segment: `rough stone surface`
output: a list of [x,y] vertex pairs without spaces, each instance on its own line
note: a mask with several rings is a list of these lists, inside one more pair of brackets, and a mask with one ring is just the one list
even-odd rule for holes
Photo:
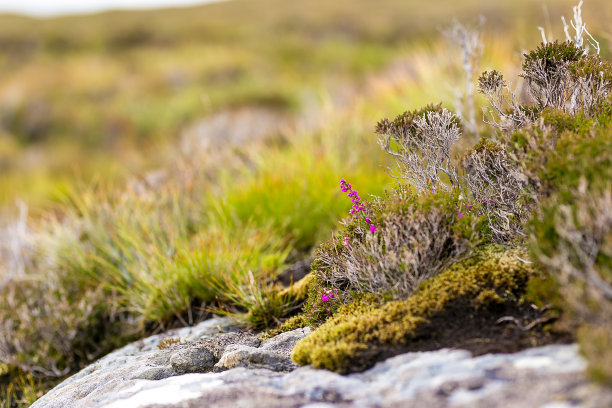
[[170,363],[174,372],[177,374],[196,373],[206,372],[211,370],[215,364],[215,359],[212,353],[204,347],[197,347],[193,348],[183,348],[173,353],[170,358]]
[[[215,318],[201,323],[197,326],[170,331],[164,334],[152,336],[126,346],[102,358],[61,383],[35,403],[34,407],[97,407],[111,395],[140,380],[157,381],[180,375],[192,373],[206,373],[212,370],[221,371],[236,367],[255,367],[268,369],[272,371],[287,371],[297,367],[291,362],[290,355],[291,351],[296,342],[310,333],[310,329],[298,329],[262,343],[257,333],[239,332],[229,319]],[[158,347],[164,339],[181,340],[179,343],[160,348]],[[228,363],[217,364],[221,359]]]
[[555,345],[535,348],[512,354],[490,354],[473,358],[468,351],[443,349],[438,351],[408,353],[391,358],[364,372],[345,376],[308,367],[296,368],[290,360],[290,352],[297,341],[309,333],[309,329],[300,329],[260,343],[255,334],[234,332],[218,327],[227,321],[220,320],[212,323],[206,322],[198,329],[201,337],[193,336],[191,341],[159,350],[151,338],[114,352],[65,381],[35,403],[33,408],[50,407],[132,408],[149,407],[306,407],[311,408],[356,407],[360,408],[422,406],[430,408],[455,407],[529,407],[558,408],[579,407],[596,408],[612,406],[612,390],[599,389],[584,378],[585,363],[575,345]]
[[238,367],[253,368],[267,368],[276,371],[291,371],[298,367],[291,359],[291,352],[297,341],[304,337],[310,333],[310,328],[304,328],[281,334],[273,338],[262,343],[259,348],[237,344],[228,346],[219,361],[215,366],[215,371],[223,371]]

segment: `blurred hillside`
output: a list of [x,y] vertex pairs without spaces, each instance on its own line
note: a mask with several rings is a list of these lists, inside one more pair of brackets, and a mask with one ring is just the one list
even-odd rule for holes
[[[93,177],[105,180],[121,180],[127,175],[162,166],[175,158],[167,143],[174,145],[182,130],[197,120],[215,112],[246,106],[264,107],[290,116],[302,110],[307,91],[325,89],[331,93],[343,83],[357,83],[408,52],[416,44],[432,45],[440,40],[439,29],[454,19],[474,22],[479,15],[485,16],[487,37],[508,38],[508,49],[520,50],[535,45],[540,39],[537,26],[542,25],[561,38],[560,15],[567,14],[574,2],[521,0],[497,2],[440,0],[425,6],[421,2],[400,0],[348,0],[328,1],[235,0],[192,8],[131,12],[116,12],[40,20],[10,15],[0,15],[0,171],[0,204],[12,203],[18,197],[34,205],[47,205],[57,193],[69,188],[77,181],[89,182]],[[603,51],[609,54],[610,31],[604,23],[612,18],[612,11],[605,0],[590,0],[584,7],[585,19],[601,41]]]

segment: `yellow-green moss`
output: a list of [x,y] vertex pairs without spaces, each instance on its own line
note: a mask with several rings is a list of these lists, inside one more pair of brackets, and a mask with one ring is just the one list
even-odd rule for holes
[[506,250],[503,246],[491,245],[477,251],[474,256],[450,267],[437,276],[423,283],[414,295],[406,300],[389,302],[383,305],[370,298],[363,299],[339,309],[338,313],[321,326],[311,335],[298,342],[293,352],[292,359],[300,365],[309,364],[315,367],[341,372],[366,368],[380,355],[377,349],[399,346],[408,342],[417,336],[420,330],[424,329],[435,315],[459,304],[475,309],[509,301],[518,301],[525,289],[527,281],[534,271],[530,265],[519,260],[519,256],[525,256],[523,252],[518,250]]

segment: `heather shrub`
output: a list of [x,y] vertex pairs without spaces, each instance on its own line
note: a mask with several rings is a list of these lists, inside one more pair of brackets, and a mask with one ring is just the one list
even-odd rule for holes
[[612,70],[608,62],[602,60],[599,55],[588,55],[586,51],[573,41],[559,42],[545,42],[534,50],[525,54],[521,76],[524,80],[529,100],[527,105],[521,104],[504,79],[502,74],[496,71],[485,71],[479,79],[479,92],[486,96],[489,102],[489,123],[503,130],[514,130],[535,122],[543,110],[550,109],[575,115],[581,113],[588,117],[595,116],[612,90]]
[[329,242],[322,245],[317,252],[313,270],[317,278],[324,287],[340,291],[340,296],[345,300],[350,299],[354,293],[370,293],[401,300],[411,295],[421,282],[434,276],[450,264],[469,252],[474,247],[487,238],[486,218],[476,215],[480,206],[473,206],[462,201],[458,193],[446,193],[431,191],[425,194],[418,194],[408,187],[399,187],[384,197],[367,203],[365,216],[358,212],[345,221],[345,227]]
[[128,329],[125,314],[109,305],[113,300],[102,288],[93,286],[85,274],[72,274],[63,261],[75,255],[71,248],[79,241],[78,227],[48,220],[45,230],[39,231],[29,230],[25,218],[19,222],[23,226],[12,237],[12,247],[3,247],[3,255],[10,255],[12,261],[3,266],[10,268],[5,271],[0,268],[0,291],[3,300],[0,307],[0,361],[19,372],[40,377],[60,377],[133,337],[134,332]]
[[413,187],[421,191],[428,191],[432,189],[449,190],[457,187],[458,183],[456,167],[451,158],[451,149],[461,134],[461,122],[454,114],[438,105],[429,105],[421,109],[404,112],[392,120],[383,119],[377,124],[376,129],[381,147],[395,159],[397,166],[396,178],[407,180]]
[[522,76],[525,80],[528,92],[536,106],[540,109],[551,108],[574,114],[583,111],[587,116],[592,116],[597,108],[605,99],[610,92],[612,85],[612,72],[608,63],[604,61],[597,55],[587,55],[583,49],[571,41],[561,43],[555,42],[540,45],[536,50],[525,54]]
[[519,103],[515,94],[509,87],[503,76],[500,72],[494,70],[492,71],[486,71],[478,78],[478,91],[486,97],[488,101],[488,108],[485,112],[486,119],[486,123],[503,131],[511,131],[522,127],[534,122],[537,117],[539,112],[537,107],[526,108]]
[[[3,304],[0,310],[3,314],[0,329],[4,334],[0,339],[0,361],[39,377],[60,377],[108,351],[130,338],[130,331],[120,323],[123,316],[114,313],[105,306],[103,291],[89,290],[81,292],[65,281],[58,281],[52,278],[43,283],[34,280],[27,282],[18,279],[10,282],[3,288]],[[41,284],[45,289],[41,294]],[[65,299],[71,299],[70,304]],[[30,311],[36,311],[35,315]]]
[[507,242],[517,235],[523,235],[522,230],[524,224],[528,218],[532,206],[525,194],[528,180],[518,163],[512,159],[502,144],[492,140],[483,138],[463,158],[461,162],[464,172],[463,180],[467,194],[473,202],[482,203],[481,212],[485,214],[494,240],[499,243]]
[[490,123],[502,130],[495,141],[482,141],[463,159],[468,191],[473,196],[495,196],[502,210],[489,219],[492,233],[496,240],[506,240],[505,233],[514,230],[522,236],[526,219],[528,240],[534,258],[552,280],[538,289],[544,298],[563,305],[567,326],[576,329],[582,350],[589,360],[591,373],[599,379],[612,384],[612,353],[604,345],[612,336],[612,186],[612,106],[609,99],[612,86],[612,70],[609,63],[600,58],[598,44],[590,37],[597,54],[589,54],[582,37],[589,34],[580,18],[580,5],[574,8],[575,37],[570,37],[566,26],[567,42],[545,42],[534,50],[525,54],[522,69],[529,102],[521,105],[498,71],[485,72],[479,79],[479,89],[489,100]]
[[469,203],[479,203],[478,214],[487,217],[494,241],[500,243],[508,242],[518,235],[522,235],[522,229],[529,213],[525,191],[527,181],[518,163],[509,156],[502,144],[490,139],[482,139],[460,160],[452,155],[453,144],[461,137],[461,126],[458,118],[440,105],[429,105],[419,110],[408,111],[398,116],[393,120],[384,119],[379,122],[376,129],[380,143],[384,150],[394,158],[398,168],[396,177],[406,180],[414,188],[421,192],[439,191],[461,192]]
[[[576,37],[565,42],[545,42],[532,52],[526,53],[522,68],[528,101],[519,100],[498,71],[485,72],[479,79],[479,89],[489,100],[489,122],[500,130],[496,136],[482,139],[458,161],[452,155],[453,146],[462,133],[458,118],[437,104],[380,121],[376,129],[382,148],[396,160],[395,177],[409,182],[385,196],[362,204],[358,195],[349,219],[344,220],[344,229],[318,249],[306,310],[311,314],[301,314],[290,321],[291,327],[323,323],[316,332],[296,345],[293,357],[298,363],[344,372],[364,369],[378,360],[410,348],[410,343],[437,329],[431,321],[447,315],[459,316],[454,307],[458,304],[473,317],[483,306],[495,308],[512,303],[518,308],[530,306],[523,297],[528,279],[535,276],[552,284],[540,285],[538,291],[547,293],[540,299],[563,299],[566,317],[574,321],[566,327],[577,331],[582,350],[590,361],[590,372],[598,378],[612,382],[612,352],[604,346],[612,336],[612,153],[610,92],[612,88],[612,69],[597,55],[590,55],[581,38],[586,31],[577,10],[575,16]],[[483,250],[476,246],[487,241],[522,246],[529,242],[535,265],[520,251],[487,252],[488,260],[472,263],[460,259]],[[531,322],[537,325],[557,318],[541,315]],[[448,283],[461,281],[461,291]],[[525,332],[536,326],[518,324]],[[507,316],[494,322],[515,321]]]

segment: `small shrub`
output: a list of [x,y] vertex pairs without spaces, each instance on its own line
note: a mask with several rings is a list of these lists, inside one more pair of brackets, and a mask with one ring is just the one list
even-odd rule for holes
[[486,71],[478,78],[478,91],[486,97],[489,103],[489,107],[487,123],[504,131],[511,131],[533,123],[537,117],[538,113],[538,108],[526,108],[520,105],[515,94],[509,87],[502,74],[495,70],[491,71]]
[[552,108],[572,113],[583,112],[590,116],[594,113],[596,108],[602,103],[610,92],[612,84],[610,66],[602,61],[598,55],[585,55],[584,50],[570,41],[561,43],[555,42],[540,45],[537,49],[525,55],[522,76],[526,82],[528,91],[535,104],[541,109]]
[[554,277],[559,284],[557,289],[564,300],[564,308],[579,327],[578,338],[581,348],[589,362],[589,371],[594,379],[612,385],[612,367],[609,363],[612,359],[612,353],[607,345],[612,336],[612,185],[608,182],[606,189],[598,190],[588,185],[584,178],[571,200],[564,201],[561,195],[555,194],[550,198],[533,219],[531,239],[532,247],[537,259]]
[[[119,344],[133,338],[134,332],[121,322],[124,316],[118,313],[114,315],[105,305],[105,296],[101,290],[86,290],[82,292],[71,282],[48,275],[44,283],[35,281],[29,282],[16,278],[3,287],[3,301],[0,307],[0,330],[6,335],[0,336],[0,361],[40,377],[61,377],[101,354],[110,351]],[[46,289],[41,291],[41,286]]]
[[610,361],[612,354],[601,344],[612,335],[612,222],[612,141],[607,110],[604,106],[597,118],[588,119],[583,114],[574,117],[562,112],[548,112],[544,118],[551,136],[547,138],[552,144],[540,153],[537,167],[541,186],[540,192],[541,204],[532,217],[529,226],[531,248],[535,258],[556,281],[557,286],[551,290],[563,298],[563,306],[565,313],[575,327],[579,327],[578,338],[582,349],[589,362],[589,370],[594,378],[612,384],[612,372],[604,362]]
[[451,159],[451,148],[461,134],[461,125],[459,119],[453,114],[439,105],[429,105],[421,109],[413,111],[408,111],[398,116],[392,121],[384,119],[377,124],[376,131],[380,136],[379,142],[383,149],[395,158],[398,166],[397,178],[406,179],[415,188],[421,191],[428,191],[432,189],[440,189],[447,190],[458,185],[457,173]]
[[520,165],[510,158],[503,145],[488,139],[481,139],[477,144],[463,159],[461,163],[465,173],[464,181],[467,193],[473,202],[482,203],[482,211],[487,217],[494,240],[499,243],[509,242],[517,234],[523,235],[523,226],[530,214],[530,207],[526,199],[524,190],[527,186],[527,178],[523,173]]
[[[552,203],[546,204],[542,210],[548,213],[538,220],[534,220],[536,231],[533,243],[538,255],[538,260],[549,269],[554,270],[564,284],[576,284],[580,295],[578,299],[573,299],[575,309],[589,304],[581,297],[585,296],[600,304],[607,301],[612,303],[612,188],[608,188],[600,193],[593,191],[587,191],[587,183],[583,178],[583,183],[576,192],[572,203],[555,203],[554,209]],[[547,238],[541,242],[539,238]],[[567,301],[572,301],[571,296]]]
[[538,48],[524,55],[521,77],[525,79],[528,94],[532,103],[532,106],[524,106],[518,103],[514,94],[508,87],[502,75],[496,71],[485,72],[479,79],[479,91],[486,96],[489,102],[492,119],[490,123],[503,130],[514,130],[533,123],[546,108],[574,114],[582,113],[589,117],[595,116],[612,90],[612,68],[597,55],[586,55],[583,49],[570,41],[542,43]]
[[[485,219],[476,215],[478,209],[462,202],[458,193],[431,193],[424,195],[417,195],[408,188],[400,187],[383,199],[368,203],[369,212],[367,218],[355,217],[346,221],[345,229],[335,238],[321,246],[317,252],[313,271],[323,287],[340,291],[340,298],[346,303],[355,293],[371,293],[398,299],[408,297],[422,281],[434,276],[486,238],[487,230]],[[372,234],[367,225],[368,218],[377,226],[376,232]]]
[[542,44],[535,50],[525,54],[522,69],[522,76],[525,80],[529,94],[536,105],[542,109],[549,107],[564,110],[566,102],[570,97],[572,91],[568,68],[570,63],[578,61],[583,56],[583,50],[569,41],[560,43],[556,41],[546,44]]

